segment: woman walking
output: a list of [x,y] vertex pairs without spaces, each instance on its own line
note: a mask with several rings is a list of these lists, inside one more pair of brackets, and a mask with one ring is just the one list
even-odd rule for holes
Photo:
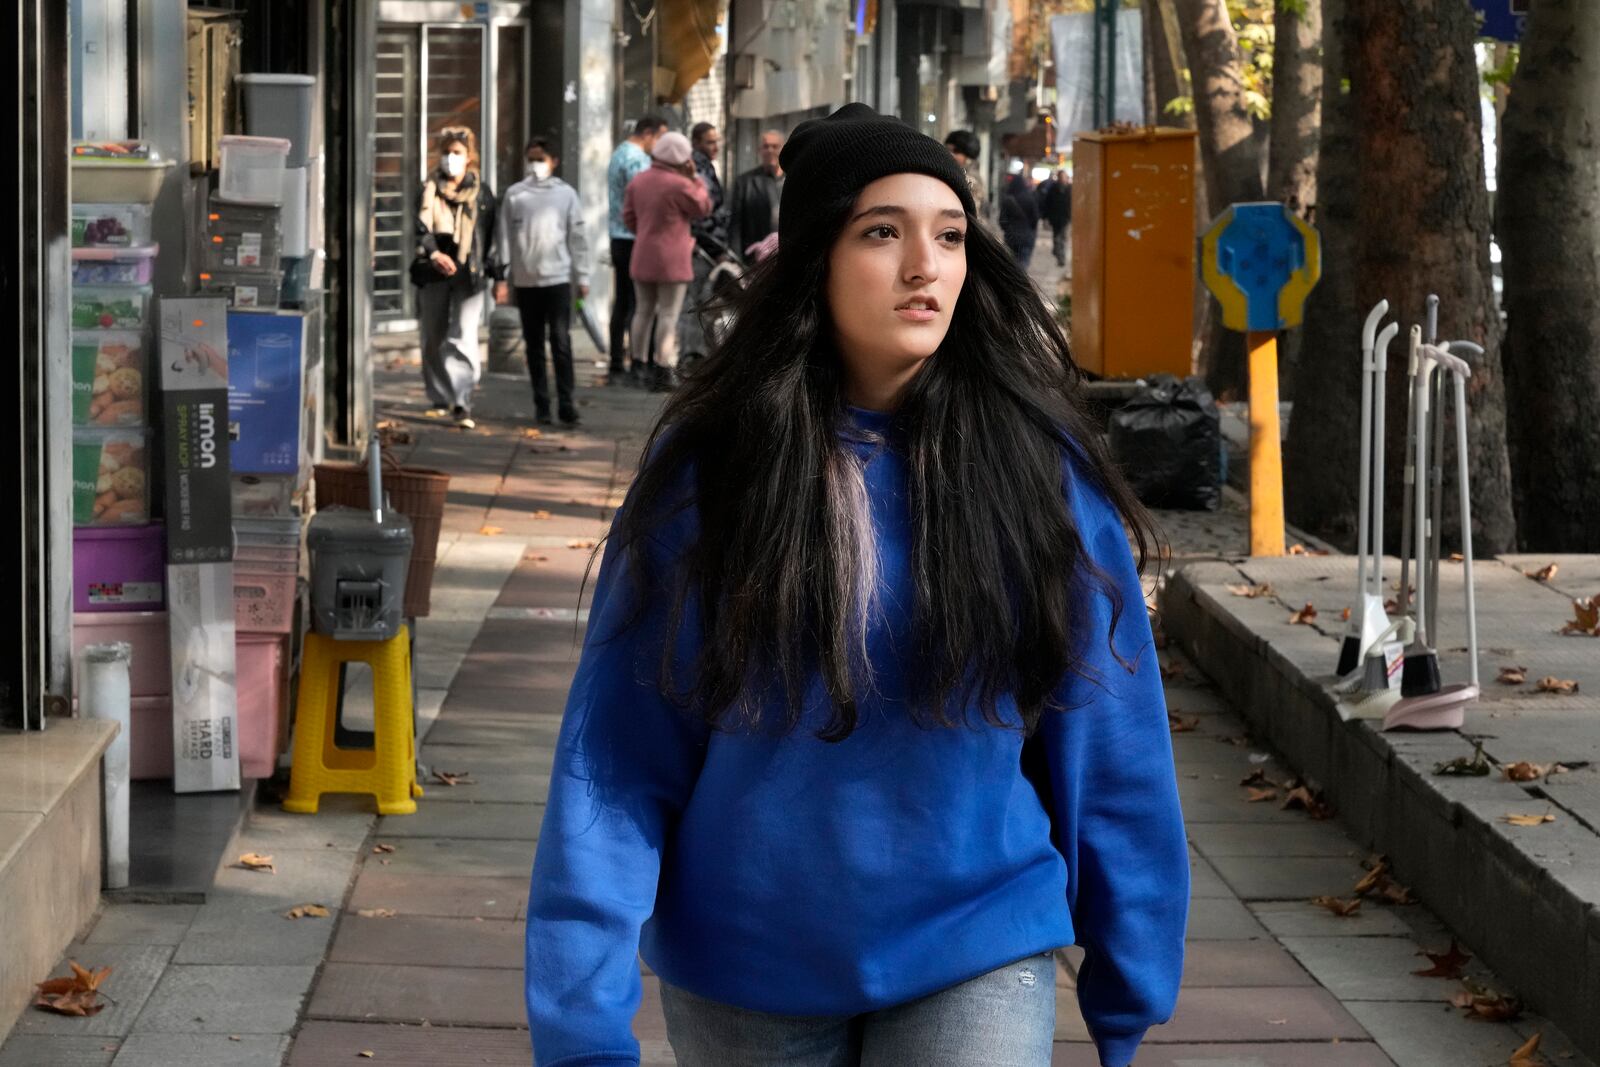
[[437,163],[423,187],[416,224],[417,246],[410,277],[418,287],[422,366],[431,415],[452,415],[462,428],[474,428],[471,410],[474,389],[481,375],[479,328],[487,285],[499,275],[492,260],[496,214],[494,194],[480,176],[475,134],[465,127],[446,127],[436,138]]
[[1111,464],[1081,404],[1066,341],[1008,251],[977,222],[964,174],[939,143],[855,103],[797,129],[785,148],[779,250],[759,267],[727,337],[668,403],[604,550],[584,650],[562,723],[527,911],[526,993],[535,1060],[542,1065],[638,1063],[630,1023],[642,993],[637,953],[659,978],[670,1042],[682,1066],[1046,1067],[1054,1032],[1054,948],[1084,946],[1077,996],[1104,1067],[1128,1067],[1146,1028],[1170,1017],[1182,967],[1189,870],[1158,664],[1125,522],[1144,556],[1149,521]]
[[1000,224],[1005,243],[1025,274],[1029,266],[1037,238],[1040,221],[1040,209],[1034,188],[1024,172],[1009,177],[1000,204]]
[[624,223],[636,235],[630,268],[637,303],[630,331],[633,366],[643,366],[654,321],[657,362],[651,387],[659,391],[669,390],[675,385],[678,350],[677,322],[693,272],[694,238],[690,224],[712,213],[712,202],[705,183],[696,172],[689,140],[678,132],[663,133],[652,149],[652,165],[627,184],[623,211]]

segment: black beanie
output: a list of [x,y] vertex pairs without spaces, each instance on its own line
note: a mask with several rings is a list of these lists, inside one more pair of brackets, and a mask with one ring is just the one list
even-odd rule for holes
[[825,222],[820,216],[836,199],[858,191],[873,181],[892,174],[909,172],[928,175],[944,182],[955,192],[967,214],[977,213],[966,176],[947,148],[896,118],[879,114],[864,103],[849,103],[826,118],[805,121],[791,133],[779,157],[784,179],[780,210],[780,247],[794,235]]

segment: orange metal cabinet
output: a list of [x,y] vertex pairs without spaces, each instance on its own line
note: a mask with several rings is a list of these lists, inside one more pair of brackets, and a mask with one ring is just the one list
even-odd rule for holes
[[1191,372],[1196,243],[1196,133],[1188,130],[1157,128],[1130,133],[1087,132],[1074,138],[1072,245],[1072,341],[1075,360],[1083,370],[1107,378],[1133,378],[1164,371],[1183,377]]

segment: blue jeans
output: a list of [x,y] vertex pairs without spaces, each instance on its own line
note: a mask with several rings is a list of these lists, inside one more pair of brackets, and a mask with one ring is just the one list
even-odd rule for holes
[[1055,964],[1051,953],[1042,953],[1007,965],[973,979],[910,1002],[854,1016],[786,1016],[742,1009],[709,1000],[661,982],[661,995],[669,1039],[680,1067],[905,1067],[912,1064],[945,1067],[1049,1067],[1055,1023]]

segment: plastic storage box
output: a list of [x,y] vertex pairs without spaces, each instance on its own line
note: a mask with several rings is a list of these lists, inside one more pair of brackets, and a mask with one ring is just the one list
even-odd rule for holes
[[152,239],[152,205],[143,203],[74,203],[71,208],[71,243],[73,247],[123,247],[149,245]]
[[304,256],[308,253],[309,167],[291,167],[285,171],[284,195],[281,218],[282,230],[282,255],[287,256]]
[[409,520],[392,510],[384,510],[381,523],[368,511],[341,506],[317,512],[306,536],[311,557],[312,624],[317,631],[342,640],[384,640],[396,635],[403,621],[403,600],[413,536]]
[[148,451],[146,433],[138,430],[99,430],[75,429],[73,436],[73,520],[76,525],[139,525],[149,521]]
[[113,329],[139,330],[147,321],[152,289],[148,286],[73,286],[70,298],[70,315],[72,328],[76,330]]
[[245,128],[254,137],[287,139],[290,143],[286,166],[299,167],[306,163],[309,153],[313,111],[315,106],[315,79],[309,75],[287,74],[241,74],[237,79],[243,95]]
[[291,632],[298,578],[291,568],[289,573],[255,573],[249,561],[236,561],[234,568],[234,599],[236,631],[241,635],[248,633],[269,634],[286,634]]
[[90,204],[129,203],[152,204],[157,198],[171,163],[147,160],[114,160],[83,158],[73,158],[71,162],[71,199],[73,203]]
[[275,205],[238,204],[213,200],[208,212],[204,250],[206,270],[214,272],[249,270],[275,272],[279,270],[281,255],[281,209]]
[[74,423],[84,426],[138,426],[146,422],[146,356],[142,334],[132,330],[74,331],[72,338],[72,390]]
[[166,563],[164,528],[158,524],[128,527],[84,527],[73,530],[73,611],[81,613],[156,611],[163,607]]
[[220,143],[221,165],[217,196],[225,200],[258,204],[280,204],[283,198],[286,161],[290,148],[289,140],[275,137],[246,137],[229,135],[222,138]]
[[284,707],[287,639],[280,635],[239,632],[235,640],[235,668],[237,683],[237,717],[241,776],[248,778],[269,778],[275,773]]
[[205,295],[221,296],[227,299],[232,309],[275,309],[279,306],[281,291],[281,274],[274,272],[219,270],[199,273],[200,292]]
[[117,285],[142,286],[150,284],[153,276],[155,258],[159,251],[159,246],[153,244],[123,248],[76,248],[72,250],[72,284],[90,286]]

